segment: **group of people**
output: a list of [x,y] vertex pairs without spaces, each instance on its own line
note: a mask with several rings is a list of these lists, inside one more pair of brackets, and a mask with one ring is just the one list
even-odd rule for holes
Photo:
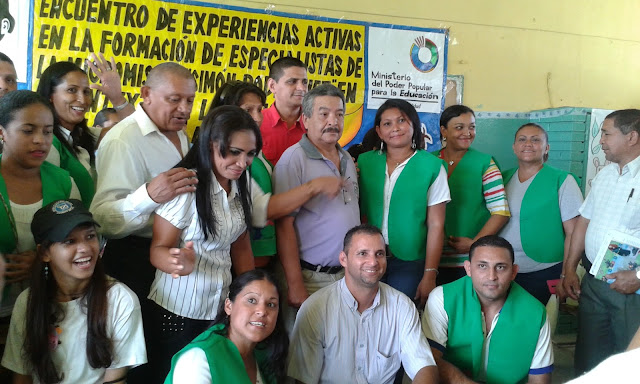
[[[611,228],[633,235],[637,164],[640,153],[640,110],[616,111],[606,119],[601,142],[611,164],[597,177],[586,203],[573,176],[546,164],[549,148],[547,132],[533,122],[518,128],[512,145],[519,167],[502,173],[493,157],[470,148],[476,134],[474,110],[462,105],[449,106],[440,116],[441,151],[427,153],[416,109],[406,101],[391,98],[377,110],[373,128],[376,148],[354,159],[338,143],[344,125],[345,99],[341,91],[327,83],[308,90],[306,65],[294,57],[279,58],[271,66],[267,87],[276,100],[267,110],[264,90],[237,80],[221,87],[190,144],[185,129],[196,95],[196,83],[189,69],[170,61],[153,67],[140,91],[143,102],[134,109],[122,96],[114,61],[97,54],[86,64],[102,82],[90,85],[85,71],[70,62],[54,63],[42,73],[37,92],[12,90],[0,99],[0,131],[4,148],[0,160],[0,227],[0,250],[8,261],[0,316],[7,318],[13,313],[2,365],[14,372],[14,382],[202,383],[221,382],[273,383],[292,378],[301,382],[394,382],[406,374],[416,383],[446,382],[549,383],[554,360],[545,305],[550,296],[547,281],[561,278],[560,294],[581,298],[581,318],[576,367],[582,373],[627,345],[640,324],[636,294],[640,281],[632,271],[616,273],[612,287],[587,275],[581,291],[575,271],[586,244],[588,262],[593,261],[604,232]],[[122,121],[98,132],[89,128],[85,119],[93,88],[102,91],[115,107],[105,112]],[[610,182],[619,184],[614,193],[629,199],[611,208]],[[594,342],[593,326],[611,330],[613,335]]]

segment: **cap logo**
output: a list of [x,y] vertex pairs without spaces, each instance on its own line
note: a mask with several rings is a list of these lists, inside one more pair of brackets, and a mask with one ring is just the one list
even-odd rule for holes
[[59,201],[52,206],[52,212],[56,214],[64,214],[69,212],[73,210],[74,208],[73,204],[71,202],[62,200],[63,201]]

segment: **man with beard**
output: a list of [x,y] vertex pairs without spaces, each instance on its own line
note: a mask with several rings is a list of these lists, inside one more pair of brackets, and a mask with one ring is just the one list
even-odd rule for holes
[[300,141],[286,150],[274,169],[273,180],[274,190],[277,195],[322,176],[339,177],[343,179],[342,193],[335,198],[318,195],[309,200],[298,210],[276,222],[277,248],[282,267],[279,280],[286,281],[287,289],[281,300],[286,329],[290,332],[294,323],[296,310],[311,293],[340,279],[344,273],[337,257],[340,253],[340,243],[349,229],[361,223],[358,199],[357,172],[350,155],[338,145],[338,141],[343,131],[345,107],[344,94],[332,84],[323,84],[313,89],[306,94],[302,104],[304,125],[308,129]]
[[467,275],[451,283],[437,287],[430,293],[422,321],[422,327],[438,365],[441,381],[445,383],[472,383],[476,382],[497,383],[550,383],[553,366],[553,353],[550,338],[551,334],[545,308],[541,303],[513,281],[519,269],[514,263],[514,252],[510,243],[499,236],[491,235],[479,239],[470,247],[469,258],[464,264]]
[[315,293],[303,303],[296,320],[290,350],[289,376],[303,383],[392,383],[401,363],[413,383],[438,383],[438,372],[425,338],[420,329],[419,317],[414,304],[407,296],[385,284],[379,282],[386,270],[387,250],[381,231],[375,226],[365,224],[350,229],[345,236],[343,249],[339,257],[340,264],[345,268],[345,278]]

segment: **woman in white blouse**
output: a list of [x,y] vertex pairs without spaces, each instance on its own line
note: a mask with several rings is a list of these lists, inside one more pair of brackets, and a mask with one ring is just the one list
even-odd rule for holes
[[159,376],[150,378],[149,382],[161,382],[169,371],[171,357],[207,328],[216,315],[227,293],[232,277],[231,268],[236,275],[254,268],[254,264],[249,235],[247,230],[251,225],[251,213],[250,182],[246,170],[262,147],[260,133],[257,125],[248,113],[236,106],[223,106],[211,110],[202,122],[198,139],[182,161],[176,166],[196,170],[198,180],[196,192],[180,195],[159,207],[154,218],[153,235],[151,247],[151,263],[158,269],[148,297],[153,301],[149,308],[151,329],[147,329],[150,371]]

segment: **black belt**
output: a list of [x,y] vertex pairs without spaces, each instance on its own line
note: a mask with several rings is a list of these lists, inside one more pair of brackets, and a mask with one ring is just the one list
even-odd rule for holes
[[317,272],[325,273],[330,274],[335,274],[341,271],[344,268],[341,266],[328,266],[314,265],[303,260],[300,260],[301,268]]

